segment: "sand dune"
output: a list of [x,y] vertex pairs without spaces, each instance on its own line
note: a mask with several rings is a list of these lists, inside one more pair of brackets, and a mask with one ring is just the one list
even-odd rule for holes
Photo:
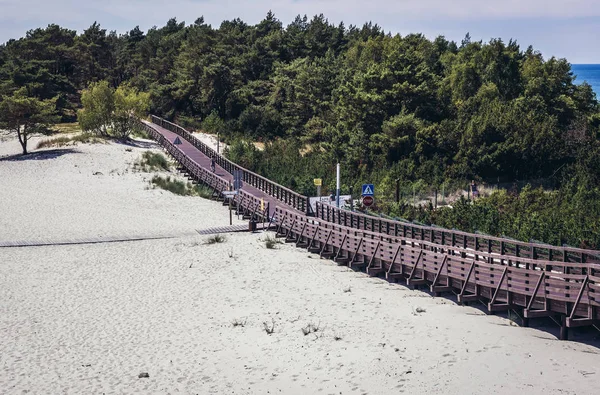
[[[287,244],[268,250],[262,241],[264,234],[228,234],[225,243],[209,245],[194,230],[229,224],[225,206],[199,198],[184,198],[146,187],[149,174],[130,172],[130,165],[144,150],[139,147],[127,152],[124,145],[76,146],[73,152],[50,159],[31,161],[0,161],[0,241],[39,238],[72,238],[119,234],[172,233],[175,239],[104,244],[15,248],[0,248],[0,394],[116,393],[189,394],[366,394],[494,394],[596,394],[600,380],[600,350],[597,343],[557,341],[554,332],[515,327],[505,317],[487,316],[477,309],[458,306],[449,299],[437,298],[352,271]],[[0,143],[0,156],[19,151],[12,142]],[[305,335],[302,330],[310,325],[318,331]],[[266,334],[265,321],[275,332]]]

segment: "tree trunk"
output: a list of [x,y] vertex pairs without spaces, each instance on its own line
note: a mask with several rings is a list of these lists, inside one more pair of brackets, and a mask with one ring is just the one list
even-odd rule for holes
[[17,130],[17,132],[18,138],[23,150],[23,155],[24,155],[28,154],[27,150],[27,146],[28,138],[27,133],[25,127],[23,128],[23,132],[21,132],[21,127],[19,126]]

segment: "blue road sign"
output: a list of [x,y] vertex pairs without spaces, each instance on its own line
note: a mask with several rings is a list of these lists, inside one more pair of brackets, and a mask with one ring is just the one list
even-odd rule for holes
[[362,196],[373,196],[374,194],[374,185],[372,184],[363,184],[362,189]]

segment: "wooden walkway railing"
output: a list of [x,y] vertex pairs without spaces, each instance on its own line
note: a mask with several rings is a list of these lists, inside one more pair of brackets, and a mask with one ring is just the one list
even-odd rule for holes
[[[271,214],[268,208],[262,210],[260,198],[242,190],[235,200],[235,204],[251,219],[267,221],[276,227],[278,235],[290,242],[350,267],[363,269],[370,275],[381,275],[391,281],[403,280],[410,286],[429,285],[430,291],[436,294],[451,292],[456,294],[460,303],[485,301],[489,312],[522,309],[524,326],[528,326],[530,317],[557,317],[561,324],[560,339],[568,339],[568,328],[600,324],[600,260],[598,251],[543,245],[377,218],[317,203],[315,216],[307,215],[309,204],[306,198],[250,172],[223,158],[183,129],[157,117],[152,117],[155,123],[183,137],[229,172],[242,169],[251,175],[244,179],[256,188],[254,193],[273,191],[269,196],[282,198],[289,209],[277,205]],[[229,181],[200,166],[189,158],[150,123],[141,121],[144,128],[155,139],[198,181],[205,183],[220,193],[231,188]]]
[[389,280],[404,280],[409,285],[428,285],[433,293],[452,292],[457,294],[460,303],[486,300],[489,312],[517,309],[523,309],[523,325],[527,326],[531,317],[557,316],[561,323],[560,339],[568,339],[568,328],[600,324],[600,264],[560,262],[503,255],[491,252],[474,250],[468,246],[444,245],[420,239],[359,229],[316,219],[278,208],[275,217],[278,235],[299,246],[351,267],[364,268],[369,275],[384,275]]
[[[204,168],[189,158],[172,143],[153,127],[152,124],[140,121],[142,128],[154,139],[176,160],[185,168],[188,173],[195,181],[204,183],[222,195],[223,192],[231,189],[231,183],[227,180]],[[234,206],[242,211],[253,219],[264,221],[269,221],[269,204],[262,202],[260,198],[253,195],[241,189],[238,194],[233,198],[232,202]],[[265,206],[261,209],[261,205]]]
[[151,115],[152,122],[183,137],[209,158],[213,158],[217,164],[231,174],[236,170],[242,171],[243,175],[243,181],[285,204],[307,215],[311,215],[311,208],[308,198],[255,173],[248,170],[232,162],[223,156],[218,154],[210,147],[198,139],[191,133],[182,127],[157,116]]
[[324,221],[331,222],[348,227],[430,242],[444,246],[448,246],[468,248],[475,251],[529,258],[535,260],[540,259],[555,262],[591,263],[600,263],[600,251],[566,247],[560,247],[543,244],[522,242],[520,241],[429,226],[420,225],[375,217],[338,208],[317,202],[315,216]]

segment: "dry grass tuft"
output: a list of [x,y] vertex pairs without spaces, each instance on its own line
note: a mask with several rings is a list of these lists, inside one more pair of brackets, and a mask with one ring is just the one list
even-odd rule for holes
[[218,234],[217,234],[208,238],[205,242],[205,244],[209,245],[221,243],[225,242],[227,239],[224,235]]
[[302,328],[302,333],[306,336],[311,333],[315,333],[319,331],[320,329],[320,322],[317,326],[313,323],[309,323],[307,326]]
[[282,244],[284,243],[273,235],[269,234],[268,233],[262,241],[265,243],[265,247],[268,249],[275,249],[277,245]]
[[77,135],[69,136],[61,136],[53,138],[42,140],[37,144],[37,149],[48,148],[54,148],[75,145],[79,143],[88,143],[86,144],[106,142],[105,140],[99,137],[88,134],[82,133]]
[[269,335],[273,334],[275,330],[275,323],[274,319],[271,319],[271,323],[267,322],[268,321],[263,322],[263,327],[266,333]]
[[241,320],[243,319],[234,319],[232,322],[232,326],[235,327],[245,327],[247,320],[248,319]]

